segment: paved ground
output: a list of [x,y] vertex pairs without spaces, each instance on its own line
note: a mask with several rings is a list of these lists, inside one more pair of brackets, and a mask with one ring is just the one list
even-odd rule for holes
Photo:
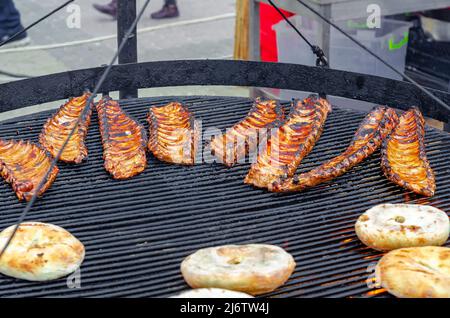
[[[0,70],[12,73],[35,76],[76,69],[98,66],[109,62],[117,46],[116,38],[101,41],[50,49],[35,49],[40,47],[77,41],[82,41],[116,34],[116,21],[95,11],[92,7],[93,2],[105,3],[109,0],[79,0],[75,2],[80,6],[81,28],[68,28],[67,21],[71,14],[64,9],[31,30],[29,34],[32,39],[32,45],[22,50],[10,52],[0,50]],[[149,19],[149,14],[162,6],[163,0],[152,0],[138,28],[146,30],[139,34],[139,61],[146,61],[197,58],[231,58],[233,50],[235,0],[206,1],[202,0],[179,0],[180,18],[157,21]],[[243,88],[208,87],[210,88],[186,87],[177,88],[142,90],[141,95],[185,95],[200,94],[248,96],[248,90]],[[29,24],[61,4],[62,0],[14,0],[22,15],[23,24]],[[37,107],[0,114],[0,120],[29,112],[34,112]],[[38,109],[55,108],[60,102],[39,105]],[[0,74],[0,82],[7,82],[15,79]],[[138,0],[139,9],[145,0]],[[155,27],[162,27],[161,29],[150,30]],[[203,21],[205,18],[211,21]]]

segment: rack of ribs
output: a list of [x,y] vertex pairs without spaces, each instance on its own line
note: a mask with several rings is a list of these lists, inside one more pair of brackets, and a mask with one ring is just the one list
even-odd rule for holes
[[258,138],[262,133],[266,133],[268,129],[279,126],[284,119],[284,113],[282,108],[278,102],[274,100],[265,100],[257,98],[247,116],[242,120],[227,130],[225,134],[215,137],[210,144],[215,156],[219,162],[224,164],[230,167],[242,160],[250,153],[254,152],[258,146]]
[[63,151],[59,160],[68,163],[80,163],[88,156],[88,151],[84,143],[90,123],[93,105],[86,106],[88,100],[91,95],[89,92],[79,97],[71,98],[66,104],[62,105],[58,111],[50,118],[46,122],[39,137],[39,143],[55,158],[77,122],[85,107],[89,108],[85,114],[80,120],[76,129]]
[[311,95],[302,101],[294,101],[288,118],[284,124],[273,133],[262,151],[258,156],[256,163],[252,164],[251,168],[244,181],[247,184],[251,184],[257,187],[268,188],[281,177],[291,177],[295,172],[298,166],[306,155],[311,151],[322,132],[327,116],[331,110],[331,106],[327,100],[315,95]]
[[[4,178],[6,182],[10,183],[19,200],[30,200],[36,191],[40,183],[46,175],[51,166],[52,158],[50,154],[40,146],[31,142],[8,140],[0,140],[0,175]],[[38,197],[42,196],[53,183],[60,169],[55,166],[50,173],[39,192],[37,193]]]
[[403,114],[400,118],[399,124],[397,126],[383,143],[381,152],[382,156],[381,167],[386,177],[391,181],[405,188],[426,196],[433,196],[436,189],[434,173],[426,157],[424,138],[425,134],[424,125],[424,119],[419,109],[414,107]]
[[180,103],[176,102],[172,102],[164,106],[151,107],[148,114],[149,130],[149,137],[148,148],[153,154],[159,160],[171,163],[187,165],[193,165],[195,162],[195,157],[197,150],[200,133],[195,126],[193,115]]
[[390,108],[382,106],[378,106],[369,113],[360,124],[348,148],[340,155],[325,162],[318,167],[308,172],[286,179],[274,182],[272,186],[269,190],[276,192],[290,192],[301,191],[307,188],[312,187],[335,178],[342,175],[361,162],[370,156],[381,146],[382,142],[398,123],[398,117],[394,110]]
[[96,105],[99,119],[99,123],[103,146],[103,156],[105,169],[111,174],[114,179],[128,179],[140,173],[145,170],[147,164],[146,151],[147,136],[144,127],[122,110],[118,102],[107,96],[101,99]]

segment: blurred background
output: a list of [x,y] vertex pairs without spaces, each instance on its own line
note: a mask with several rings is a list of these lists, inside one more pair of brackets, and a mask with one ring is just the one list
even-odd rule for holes
[[[182,0],[174,1],[177,11],[165,10],[167,3],[162,0],[152,0],[138,27],[138,47],[139,61],[186,59],[241,59],[314,65],[315,59],[309,48],[266,1],[252,0]],[[450,91],[450,0],[404,0],[400,1],[384,0],[304,0],[309,4],[386,60],[424,85],[446,91]],[[117,22],[114,16],[115,0],[78,0],[72,5],[60,11],[29,31],[28,35],[30,42],[27,46],[0,48],[0,83],[63,71],[100,66],[109,62],[117,46]],[[399,77],[307,10],[295,0],[274,1],[311,42],[322,47],[333,68],[399,79]],[[141,90],[140,96],[177,95],[219,95],[249,96],[264,95],[282,99],[301,97],[306,93],[259,88],[253,89],[238,87],[183,87],[150,89]],[[14,5],[20,13],[22,24],[27,26],[61,4],[63,0],[14,0]],[[337,98],[331,102],[348,107],[361,107],[361,103]],[[35,110],[31,109],[0,114],[0,119]],[[56,107],[61,103],[57,102],[39,106],[38,110]],[[380,23],[376,28],[371,28],[368,22],[377,20],[379,14]],[[137,8],[141,7],[145,0],[137,0]]]
[[[93,67],[109,63],[117,47],[116,31],[118,22],[111,16],[97,11],[92,4],[110,4],[109,0],[78,0],[73,3],[80,6],[80,28],[71,25],[73,13],[63,9],[29,31],[30,45],[20,48],[0,50],[0,61],[1,69],[13,73],[21,73],[31,76],[35,76],[68,70]],[[232,58],[235,20],[235,0],[207,1],[198,0],[178,1],[179,17],[163,19],[150,19],[150,13],[160,10],[164,3],[164,0],[153,0],[139,24],[138,49],[140,61],[147,61],[195,58]],[[61,0],[13,0],[21,15],[23,25],[28,25],[65,2]],[[141,7],[145,1],[137,0],[137,8]],[[0,80],[4,82],[13,79],[2,76]]]

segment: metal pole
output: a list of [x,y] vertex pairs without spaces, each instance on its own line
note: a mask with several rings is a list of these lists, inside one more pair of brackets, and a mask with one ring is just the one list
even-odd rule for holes
[[[117,30],[117,34],[118,38],[117,42],[119,46],[127,31],[131,26],[133,22],[136,18],[136,0],[118,0]],[[138,61],[137,52],[137,27],[135,27],[132,33],[128,39],[123,49],[118,58],[118,64],[132,63],[136,63]],[[122,89],[119,94],[120,99],[131,98],[138,98],[138,92],[137,88],[133,87],[128,87]]]
[[249,60],[256,61],[260,61],[260,4],[257,0],[252,0],[249,7]]
[[[260,42],[260,2],[256,0],[250,0],[249,11],[249,60],[254,61],[261,61]],[[252,86],[249,90],[251,97],[257,97],[264,93],[262,93],[259,88],[252,88]]]
[[[330,49],[331,29],[330,24],[329,24],[324,21],[321,21],[323,22],[319,24],[321,29],[319,34],[321,34],[321,40],[319,44],[323,51],[325,56],[326,57],[328,61],[328,65],[330,65]],[[326,4],[328,5],[324,5],[320,6],[321,12],[327,19],[331,19],[331,4]],[[317,17],[314,18],[317,19]]]

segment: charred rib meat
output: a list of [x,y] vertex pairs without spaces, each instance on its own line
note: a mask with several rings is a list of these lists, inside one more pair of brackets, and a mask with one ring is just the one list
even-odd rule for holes
[[256,99],[255,103],[246,117],[241,121],[226,131],[226,133],[213,139],[211,143],[211,148],[214,152],[215,157],[222,163],[228,166],[232,166],[251,152],[255,151],[258,145],[258,132],[263,128],[270,128],[279,126],[284,117],[284,113],[279,103],[273,100],[266,100]]
[[309,187],[312,187],[335,178],[343,174],[364,160],[375,152],[380,147],[382,142],[386,137],[398,123],[398,117],[394,110],[390,108],[379,106],[370,112],[361,123],[358,128],[349,147],[343,153],[336,157],[327,161],[318,167],[308,172],[283,180],[274,183],[270,190],[276,192],[286,192],[301,191]]
[[[29,142],[8,140],[0,140],[0,175],[4,178],[6,182],[10,183],[19,200],[25,200],[29,201],[35,192],[39,184],[47,172],[51,165],[52,158],[45,150],[38,145]],[[45,191],[49,188],[57,176],[59,170],[55,165],[42,188],[38,193],[39,197],[43,195]]]
[[311,94],[309,97],[302,101],[298,101],[294,102],[288,119],[271,137],[266,146],[258,157],[257,162],[252,165],[250,170],[246,177],[244,182],[258,187],[267,188],[281,177],[291,177],[295,172],[302,159],[311,151],[320,136],[328,114],[331,110],[331,106],[327,100]]
[[385,175],[389,180],[405,188],[426,196],[433,196],[435,191],[435,178],[426,156],[424,140],[425,131],[424,130],[424,120],[420,111],[416,108],[413,108],[401,115],[399,123],[396,127],[383,143],[382,150],[382,168]]
[[[91,94],[86,92],[83,96],[71,99],[59,109],[55,115],[47,120],[39,137],[40,144],[55,158],[77,121],[85,106]],[[84,142],[90,122],[92,111],[92,105],[90,105],[85,116],[81,119],[75,132],[68,142],[59,160],[69,163],[81,163],[87,156],[88,152]]]
[[114,179],[128,179],[140,173],[145,169],[147,164],[146,151],[147,136],[144,127],[141,125],[122,110],[117,101],[112,100],[110,97],[105,97],[95,105],[98,113],[100,129],[104,151],[103,156],[105,169],[112,175]]
[[189,165],[194,165],[195,157],[199,137],[199,133],[194,126],[194,119],[191,113],[181,103],[173,102],[163,106],[150,108],[148,119],[150,130],[148,148],[159,160],[171,163]]

